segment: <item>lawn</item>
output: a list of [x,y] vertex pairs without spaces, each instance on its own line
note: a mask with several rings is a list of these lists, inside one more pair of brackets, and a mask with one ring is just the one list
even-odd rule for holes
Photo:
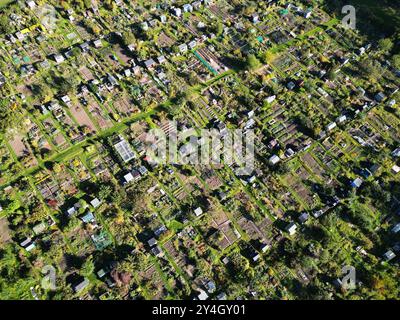
[[15,0],[0,0],[0,8],[4,7],[5,6],[14,1]]

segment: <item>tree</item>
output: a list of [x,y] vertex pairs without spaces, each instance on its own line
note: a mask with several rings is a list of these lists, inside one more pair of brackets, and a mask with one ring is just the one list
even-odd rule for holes
[[372,80],[376,81],[384,72],[381,65],[375,60],[368,59],[361,61],[359,65],[359,70],[360,74],[366,78],[371,81]]
[[50,87],[42,83],[40,83],[38,84],[32,85],[32,90],[35,95],[39,98],[40,102],[41,103],[45,103],[49,101],[53,98],[53,93]]
[[0,15],[0,29],[1,33],[7,34],[12,33],[16,30],[15,29],[12,24],[11,26],[8,16],[9,15],[5,12],[2,12]]
[[109,198],[111,194],[114,190],[112,186],[109,184],[103,184],[100,186],[99,195],[100,199],[105,200]]
[[87,258],[82,266],[81,271],[82,275],[86,277],[88,277],[93,274],[95,267],[94,265],[92,256],[91,256]]
[[396,54],[391,57],[391,62],[394,68],[396,69],[400,69],[400,54]]
[[216,30],[216,33],[218,36],[222,34],[224,30],[224,26],[221,21],[218,21],[216,27],[215,32]]
[[332,71],[329,71],[327,76],[329,80],[333,81],[334,80],[337,78],[337,74],[334,70],[330,70]]
[[9,100],[5,99],[1,99],[0,102],[0,133],[4,133],[7,129],[14,127],[15,127],[19,124],[20,120],[21,112],[20,114],[21,107],[15,103],[11,103]]
[[122,35],[122,41],[125,46],[128,46],[134,43],[135,43],[135,38],[132,32],[128,31],[124,31]]
[[261,64],[261,63],[254,54],[249,54],[246,59],[246,65],[248,70],[252,70],[260,68]]
[[392,49],[394,44],[393,43],[391,39],[387,38],[379,40],[378,45],[379,48],[384,52],[388,52]]

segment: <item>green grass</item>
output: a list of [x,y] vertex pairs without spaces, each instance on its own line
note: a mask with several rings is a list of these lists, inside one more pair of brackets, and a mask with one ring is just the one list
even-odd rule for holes
[[13,2],[15,1],[13,0],[0,0],[0,8],[4,7]]

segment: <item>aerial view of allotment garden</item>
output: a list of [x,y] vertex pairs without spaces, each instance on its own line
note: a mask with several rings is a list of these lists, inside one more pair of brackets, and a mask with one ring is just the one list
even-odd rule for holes
[[[400,295],[400,1],[342,0],[253,0],[60,0],[0,0],[0,300],[299,300],[398,300]],[[148,134],[155,129],[169,134],[191,132],[190,136],[178,142],[179,159],[191,159],[206,141],[195,133],[213,131],[223,138],[233,131],[254,132],[252,167],[246,172],[237,170],[240,163],[226,161],[204,163],[200,161],[156,161],[148,155]]]

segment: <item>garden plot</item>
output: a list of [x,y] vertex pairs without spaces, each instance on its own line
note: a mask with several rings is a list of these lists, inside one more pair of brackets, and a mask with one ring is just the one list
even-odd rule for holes
[[335,31],[331,31],[330,29],[329,34],[330,38],[331,38],[336,41],[337,44],[341,47],[348,49],[349,51],[353,51],[357,49],[358,49],[354,41],[353,43],[347,36],[345,37],[336,29]]
[[313,174],[321,179],[323,179],[323,178],[325,171],[311,155],[310,153],[305,153],[305,154],[301,156],[300,160],[308,167]]
[[127,117],[132,115],[133,114],[138,112],[139,110],[137,106],[134,102],[130,97],[124,95],[114,100],[113,105],[116,111],[118,111],[121,116],[123,117]]
[[85,81],[87,82],[93,80],[95,78],[93,74],[89,68],[85,66],[81,66],[83,67],[79,68],[79,72],[82,76]]
[[27,168],[38,165],[37,159],[34,156],[32,151],[29,146],[25,141],[25,137],[20,134],[15,134],[13,138],[14,139],[11,139],[9,143],[14,152],[21,163]]
[[281,18],[281,22],[288,32],[292,32],[293,34],[292,36],[297,33],[297,29],[298,29],[301,27],[303,20],[300,16],[292,13],[289,13]]
[[228,70],[228,67],[224,65],[218,57],[212,52],[207,48],[201,48],[196,51],[194,51],[195,56],[199,59],[201,63],[205,65],[214,75],[217,75],[222,73]]
[[251,48],[248,42],[242,38],[241,34],[239,32],[232,28],[229,28],[227,35],[233,45],[233,51],[240,49],[243,53],[247,54],[250,48]]
[[49,175],[47,175],[37,181],[36,186],[37,190],[38,189],[42,196],[45,200],[56,200],[56,201],[60,199],[60,190],[59,186],[55,180]]
[[24,142],[24,136],[20,134],[15,134],[12,140],[11,139],[9,143],[18,159],[19,158],[26,156],[30,152],[29,148]]
[[49,137],[50,136],[51,137],[53,145],[55,145],[57,148],[62,149],[67,148],[68,144],[65,138],[61,132],[55,127],[54,122],[51,118],[46,118],[42,123]]
[[30,127],[28,129],[28,134],[29,142],[32,147],[35,151],[39,151],[39,153],[43,155],[51,151],[52,147],[51,146],[44,135],[40,130],[38,125],[34,123],[31,123]]
[[92,241],[90,237],[91,233],[82,228],[81,224],[79,224],[78,228],[76,228],[68,233],[67,232],[66,237],[70,246],[74,253],[82,257],[84,257],[88,255],[94,251],[94,246]]
[[197,26],[201,21],[196,15],[192,14],[188,19],[189,23],[184,23],[185,28],[192,33],[195,37],[200,38],[201,34],[198,32],[197,27]]
[[100,56],[104,57],[108,65],[115,71],[119,69],[120,68],[120,64],[118,60],[116,58],[115,60],[115,55],[113,51],[109,48],[104,48],[104,49],[100,51]]
[[294,59],[288,54],[284,54],[274,59],[273,63],[272,63],[274,67],[282,71],[289,70],[291,67],[292,69],[292,64],[294,63]]
[[95,126],[92,121],[83,108],[83,107],[78,104],[73,104],[69,109],[72,115],[80,126],[85,127],[91,132],[95,132],[97,131]]
[[[332,106],[327,99],[323,97],[318,93],[314,90],[313,95],[311,101],[313,102],[312,105],[313,108],[316,112],[316,114],[320,114],[325,118],[330,116],[330,109]],[[332,109],[332,113],[336,112]]]
[[142,286],[145,288],[146,292],[150,294],[151,291],[151,298],[155,300],[158,300],[163,298],[167,293],[162,279],[155,266],[153,265],[145,271],[143,271],[139,272],[139,275]]
[[278,131],[274,130],[274,134],[275,134],[277,139],[285,146],[291,145],[293,147],[297,141],[298,136],[302,134],[298,131],[296,123],[295,125],[292,120],[287,121],[289,122],[279,124],[282,127],[277,127],[277,129],[282,128]]
[[205,102],[203,98],[200,97],[193,101],[192,102],[193,106],[194,105],[196,111],[200,117],[202,119],[206,122],[209,122],[211,119],[216,118],[217,118],[217,115],[210,105]]
[[154,103],[159,104],[165,101],[166,97],[164,93],[156,86],[152,80],[151,85],[146,85],[147,88],[144,89],[145,95],[145,99],[146,99],[148,103]]
[[314,148],[313,153],[313,157],[320,161],[318,162],[329,170],[333,172],[337,172],[340,169],[339,164],[332,155],[321,146],[319,145],[318,145]]
[[174,45],[176,41],[168,36],[163,32],[158,36],[157,43],[157,45],[162,48],[170,48]]
[[34,95],[33,94],[32,90],[31,90],[29,85],[26,83],[24,84],[18,85],[16,88],[17,91],[22,94],[26,96],[26,97],[30,97]]
[[12,241],[11,234],[9,227],[7,218],[1,218],[0,221],[0,247],[4,246],[3,245],[8,243]]
[[289,37],[287,32],[284,30],[280,30],[282,29],[278,30],[277,30],[267,35],[267,37],[273,41],[275,43],[279,45],[287,43],[289,41]]
[[264,236],[262,232],[256,225],[253,221],[244,216],[242,216],[237,222],[241,229],[248,235],[250,239],[255,240],[263,240]]
[[87,110],[91,113],[91,115],[96,121],[100,127],[101,131],[102,130],[112,127],[112,122],[109,118],[106,113],[99,105],[95,99],[88,95],[84,96],[88,102]]
[[85,181],[91,178],[90,174],[88,170],[81,160],[78,158],[74,158],[69,161],[69,168],[75,173],[79,180],[81,182]]
[[129,56],[129,52],[125,49],[118,45],[114,45],[116,46],[113,46],[113,50],[114,50],[117,56],[124,64],[128,64],[129,60],[133,59]]
[[390,113],[384,111],[379,114],[372,112],[368,114],[368,121],[376,128],[382,133],[384,133],[390,135],[390,137],[396,141],[400,141],[400,123],[397,118],[390,114]]
[[[264,217],[260,222],[256,223],[256,225],[261,232],[263,232],[264,235],[268,235],[270,230],[272,229],[272,223],[273,223],[268,217]],[[279,216],[283,216],[283,212],[282,214]],[[280,208],[279,210],[281,211]]]
[[57,172],[54,177],[57,181],[61,191],[65,194],[69,196],[72,196],[78,192],[78,190],[75,184],[75,182],[73,178],[64,165],[60,165],[60,172]]
[[218,227],[221,233],[222,233],[224,237],[220,240],[219,246],[221,250],[223,250],[235,243],[237,240],[241,238],[240,234],[235,228],[230,221],[229,221]]
[[378,135],[369,127],[365,124],[364,124],[358,128],[352,128],[349,130],[349,134],[362,146],[371,146],[376,147],[376,146],[375,142]]
[[104,181],[108,181],[111,177],[111,175],[106,165],[100,155],[96,154],[90,156],[87,160],[88,165],[91,171],[98,177]]
[[53,114],[67,135],[71,138],[73,143],[81,141],[84,139],[84,134],[78,130],[77,126],[67,113],[63,109],[63,108],[59,106],[54,111],[53,109]]
[[[209,69],[206,65],[206,62],[202,63],[198,57],[192,55],[191,54],[185,62],[183,66],[185,73],[181,74],[178,73],[181,78],[182,76],[182,81],[187,81],[184,79],[188,77],[184,74],[186,73],[191,74],[191,73],[195,73],[197,77],[197,79],[201,82],[205,82],[211,79],[211,75],[214,73],[211,70],[211,66]],[[174,62],[177,64],[183,64],[180,62]]]
[[75,25],[75,27],[80,37],[83,41],[90,40],[92,37],[86,30],[85,28],[79,25]]
[[232,6],[230,5],[225,1],[220,1],[224,3],[224,4],[221,3],[217,4],[213,4],[208,7],[208,9],[213,15],[218,16],[223,20],[221,21],[226,21],[230,19],[231,17],[228,11],[230,9],[232,9]]
[[183,183],[185,188],[190,194],[195,190],[203,189],[202,188],[202,184],[199,179],[195,176],[186,176],[182,174],[178,173],[178,177],[180,178]]
[[15,172],[17,170],[15,162],[13,160],[9,151],[4,144],[2,146],[0,142],[0,185],[5,183],[7,180],[7,178],[11,177]]
[[214,210],[208,210],[209,212],[210,217],[211,217],[214,224],[218,227],[228,222],[229,220],[229,219],[226,213],[223,211],[216,208],[212,209]]
[[296,172],[296,174],[289,174],[285,176],[285,181],[289,188],[291,192],[298,202],[303,204],[307,207],[305,209],[314,207],[316,203],[314,198],[315,194],[310,191],[310,190],[306,188],[301,180],[305,180],[309,177],[309,173],[301,166]]
[[188,275],[191,275],[190,271],[185,270],[189,270],[187,260],[188,262],[188,257],[184,252],[183,250],[180,250],[179,246],[177,247],[175,243],[178,242],[179,244],[181,240],[179,240],[176,235],[175,237],[169,240],[164,244],[164,248],[168,254],[174,261],[177,265],[188,273]]

